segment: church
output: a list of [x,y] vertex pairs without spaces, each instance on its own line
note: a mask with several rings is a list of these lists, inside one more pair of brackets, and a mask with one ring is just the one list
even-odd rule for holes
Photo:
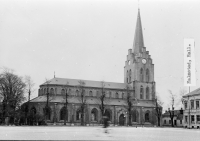
[[[108,118],[111,125],[116,126],[127,126],[129,121],[132,126],[143,125],[147,125],[151,126],[157,124],[157,119],[155,113],[155,92],[156,87],[154,79],[154,65],[150,53],[144,45],[142,26],[139,8],[137,18],[134,39],[133,48],[128,50],[128,53],[125,61],[124,72],[124,83],[107,82],[86,80],[71,79],[65,78],[59,78],[55,77],[44,83],[40,85],[38,92],[38,97],[35,98],[29,101],[29,110],[41,115],[46,116],[46,120],[48,124],[55,123],[58,125],[63,125],[66,118],[66,125],[80,125],[83,119],[84,125],[91,126],[98,125],[102,123],[102,117],[101,110],[100,106],[102,102],[101,99],[102,92],[106,95],[103,101],[105,106],[104,111],[105,114]],[[128,107],[127,98],[129,93],[130,95],[131,107],[131,111],[128,116]],[[84,117],[82,120],[81,111],[81,107],[84,97]],[[49,109],[48,115],[45,114],[44,110],[47,105]],[[67,100],[67,110],[64,107]],[[80,86],[81,81],[84,85]],[[131,122],[130,120],[129,115],[131,115]],[[81,94],[84,94],[82,98]]]

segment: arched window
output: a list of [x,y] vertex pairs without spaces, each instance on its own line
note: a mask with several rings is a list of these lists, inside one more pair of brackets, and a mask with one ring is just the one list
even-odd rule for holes
[[131,82],[131,68],[129,71],[129,82]]
[[116,98],[119,98],[119,95],[116,91]]
[[99,95],[99,91],[97,89],[96,94],[97,98]]
[[128,69],[126,74],[127,84],[128,82]]
[[55,88],[55,94],[57,94],[57,88]]
[[131,112],[132,118],[132,122],[138,122],[139,116],[139,114],[137,110],[135,110]]
[[85,96],[85,90],[83,88],[82,93],[82,95]]
[[40,91],[40,95],[44,94],[43,93],[43,89],[41,87]]
[[141,86],[140,91],[140,99],[143,99],[143,86]]
[[71,89],[68,90],[68,95],[71,95]]
[[49,107],[45,107],[44,110],[45,115],[48,121],[49,119],[50,121],[51,115],[51,108]]
[[98,113],[97,109],[95,108],[93,108],[91,112],[91,120],[93,121],[97,121]]
[[149,118],[150,117],[149,114],[151,112],[147,111],[146,110],[145,117],[145,122],[149,122],[150,121]]
[[122,95],[122,99],[126,98],[125,97],[123,92]]
[[64,95],[65,94],[65,90],[63,88],[61,91],[61,95]]
[[89,93],[89,97],[90,95],[92,98],[93,94],[91,90]]
[[44,88],[44,94],[46,94],[46,88]]
[[50,94],[54,94],[54,89],[52,87],[50,90]]
[[140,72],[140,81],[143,81],[143,69],[141,67]]
[[149,99],[149,87],[147,87],[146,90],[146,99]]
[[136,97],[135,92],[135,87],[133,87],[133,97],[135,98]]
[[76,90],[76,96],[79,96],[79,92],[80,91]]
[[113,120],[112,119],[112,111],[110,109],[106,109],[105,112],[105,116],[107,116],[109,121]]
[[60,111],[60,120],[65,120],[65,113],[66,115],[66,121],[68,121],[68,110],[66,110],[66,107],[62,107]]
[[109,98],[112,98],[112,93],[113,92],[109,91]]
[[36,115],[36,111],[37,112],[35,107],[32,107],[30,111],[31,115]]
[[149,76],[149,69],[146,69],[146,82],[149,82],[150,81]]
[[81,112],[79,108],[76,112],[76,120],[80,120],[81,118]]

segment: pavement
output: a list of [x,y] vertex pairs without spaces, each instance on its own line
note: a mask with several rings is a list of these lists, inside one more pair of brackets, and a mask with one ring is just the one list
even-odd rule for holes
[[109,127],[108,129],[108,133],[105,133],[105,129],[101,127],[83,127],[73,126],[69,127],[65,126],[0,126],[0,140],[126,140],[149,141],[199,141],[200,139],[200,129],[195,129],[173,128],[167,128],[145,127],[137,127],[139,128],[131,127]]

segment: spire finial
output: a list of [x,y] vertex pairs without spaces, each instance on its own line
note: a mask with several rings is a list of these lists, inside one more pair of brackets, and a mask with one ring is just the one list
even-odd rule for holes
[[139,0],[138,1],[138,12],[140,9]]
[[54,79],[55,77],[55,70],[54,72]]

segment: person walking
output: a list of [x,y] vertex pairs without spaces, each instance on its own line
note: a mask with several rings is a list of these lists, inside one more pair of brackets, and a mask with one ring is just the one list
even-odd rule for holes
[[104,123],[105,133],[108,133],[108,129],[107,128],[109,125],[108,117],[106,116],[104,116]]

